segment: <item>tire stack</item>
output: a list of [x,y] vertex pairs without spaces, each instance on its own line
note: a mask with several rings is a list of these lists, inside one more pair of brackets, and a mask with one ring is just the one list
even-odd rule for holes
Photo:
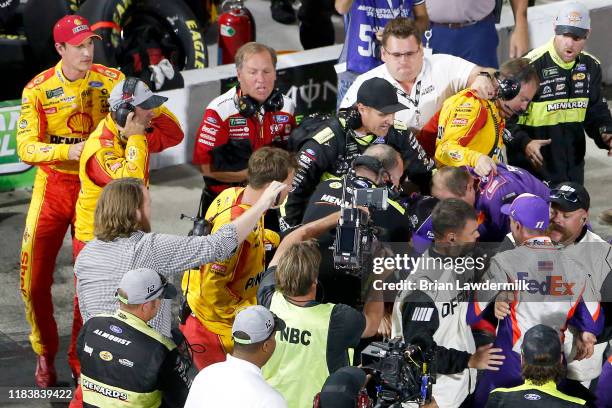
[[181,0],[26,0],[25,4],[19,0],[0,0],[0,74],[5,80],[6,85],[0,88],[0,100],[17,99],[26,83],[38,73],[56,64],[59,58],[54,46],[52,33],[54,23],[65,14],[79,14],[88,19],[93,30],[102,37],[102,41],[96,42],[94,62],[112,67],[116,67],[129,74],[131,61],[129,56],[124,55],[126,42],[138,45],[138,41],[148,41],[136,36],[148,25],[153,25],[156,32],[164,38],[165,50],[172,50],[171,55],[164,55],[175,67],[177,71],[188,69],[204,68],[208,66],[208,53],[204,38],[205,31],[202,26],[208,26],[208,21],[202,22],[196,18],[192,10]]

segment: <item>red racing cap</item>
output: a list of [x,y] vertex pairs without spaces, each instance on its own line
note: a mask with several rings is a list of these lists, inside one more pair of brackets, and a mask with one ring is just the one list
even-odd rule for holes
[[89,22],[86,18],[76,15],[66,15],[56,22],[53,31],[53,36],[55,43],[67,43],[75,46],[79,45],[88,38],[95,37],[99,39],[102,38],[90,29]]

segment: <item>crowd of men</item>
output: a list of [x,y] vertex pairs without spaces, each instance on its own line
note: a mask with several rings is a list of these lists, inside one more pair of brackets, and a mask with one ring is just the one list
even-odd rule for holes
[[[374,340],[398,338],[421,349],[434,378],[427,407],[576,406],[612,407],[612,308],[612,246],[593,231],[589,222],[590,196],[584,186],[585,134],[612,156],[612,117],[602,93],[600,61],[583,50],[590,32],[589,9],[577,2],[560,7],[551,41],[501,65],[467,49],[465,59],[439,52],[450,29],[481,40],[495,20],[492,9],[472,21],[431,20],[436,54],[421,39],[428,22],[423,3],[415,0],[409,10],[389,3],[390,12],[373,33],[380,54],[363,59],[347,54],[347,75],[339,75],[339,112],[331,117],[315,116],[296,124],[293,102],[275,87],[277,53],[265,44],[247,43],[236,54],[237,85],[207,104],[196,135],[193,162],[200,167],[204,182],[198,218],[189,237],[151,232],[151,198],[148,187],[150,155],[181,143],[184,132],[162,96],[153,94],[145,82],[93,62],[95,34],[85,18],[73,15],[62,17],[52,31],[61,62],[35,77],[24,89],[18,135],[19,156],[38,168],[24,233],[21,260],[21,289],[37,361],[35,379],[39,387],[55,386],[58,337],[51,296],[55,260],[68,226],[72,230],[75,279],[74,315],[69,361],[77,390],[70,406],[153,406],[356,407],[390,395],[360,368],[360,352]],[[356,232],[375,236],[356,269],[337,268],[337,251],[364,250]],[[512,52],[517,57],[526,51],[526,20],[519,1],[513,1],[516,21]],[[370,228],[340,236],[337,228],[350,222],[351,213]],[[383,190],[384,204],[356,203],[366,189],[370,198]],[[336,7],[359,17],[358,3],[336,1]],[[167,280],[178,273],[183,278],[180,292]],[[181,291],[179,317],[170,309]],[[444,15],[440,2],[433,1],[437,14]]]

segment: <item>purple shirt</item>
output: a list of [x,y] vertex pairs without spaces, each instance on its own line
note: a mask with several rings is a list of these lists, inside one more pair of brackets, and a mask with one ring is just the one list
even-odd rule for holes
[[547,201],[549,194],[549,188],[526,170],[513,166],[497,164],[497,175],[492,177],[481,177],[476,198],[476,209],[479,213],[479,224],[480,242],[501,242],[506,234],[510,232],[509,217],[501,212],[502,205],[511,203],[519,195],[523,193],[530,193],[541,197]]

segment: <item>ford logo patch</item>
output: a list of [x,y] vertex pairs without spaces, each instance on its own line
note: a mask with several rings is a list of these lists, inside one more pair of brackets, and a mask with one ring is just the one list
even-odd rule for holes
[[115,325],[110,325],[110,330],[114,332],[115,333],[120,334],[122,333],[122,329],[119,327]]
[[536,401],[541,399],[541,396],[536,394],[531,394],[525,394],[524,397],[525,399],[533,401]]

